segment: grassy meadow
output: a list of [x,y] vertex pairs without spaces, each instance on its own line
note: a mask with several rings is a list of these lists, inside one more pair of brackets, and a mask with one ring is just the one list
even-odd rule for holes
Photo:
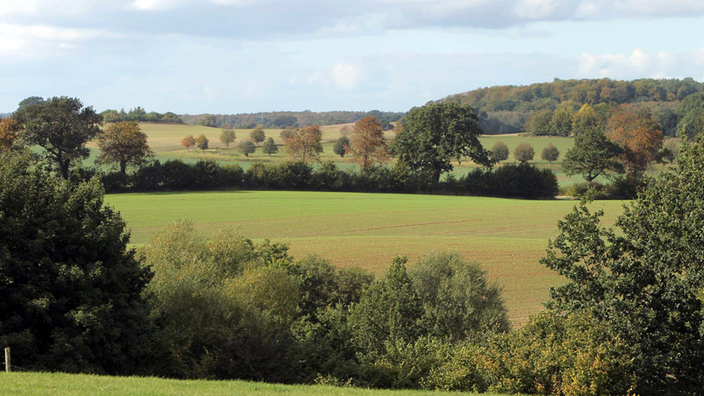
[[108,396],[126,395],[157,396],[192,395],[205,396],[245,395],[262,396],[280,395],[295,396],[397,396],[405,395],[421,396],[470,395],[466,393],[451,392],[374,390],[326,386],[284,385],[239,381],[174,380],[155,378],[125,377],[113,377],[89,375],[77,375],[53,373],[0,373],[0,395],[27,396]]
[[[177,219],[189,219],[203,232],[210,233],[229,226],[237,227],[244,236],[257,240],[270,239],[275,242],[288,242],[295,257],[316,253],[329,259],[337,266],[358,266],[380,275],[396,255],[406,255],[412,261],[434,249],[458,251],[468,259],[478,261],[503,288],[511,320],[520,323],[539,310],[547,297],[549,287],[561,282],[561,278],[538,263],[545,251],[548,240],[557,234],[557,222],[574,207],[575,201],[532,201],[477,197],[383,194],[261,191],[233,191],[227,192],[154,193],[146,194],[113,194],[106,196],[106,202],[120,211],[132,232],[132,243],[147,244],[152,236]],[[592,204],[593,209],[605,209],[605,224],[613,224],[623,205],[617,201],[600,201]]]

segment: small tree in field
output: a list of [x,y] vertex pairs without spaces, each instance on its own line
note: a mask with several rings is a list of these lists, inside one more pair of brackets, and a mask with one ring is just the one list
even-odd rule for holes
[[534,159],[535,152],[531,145],[527,143],[522,143],[517,146],[514,152],[514,158],[521,162],[526,162],[530,161]]
[[261,126],[258,126],[250,132],[250,139],[258,145],[258,144],[262,142],[266,139],[265,132]]
[[240,153],[244,154],[246,158],[247,157],[252,153],[256,152],[256,147],[254,143],[251,141],[247,140],[241,142],[238,147]]
[[122,121],[124,122],[114,123],[108,126],[103,133],[98,136],[97,145],[101,152],[96,162],[100,164],[104,164],[117,163],[121,173],[125,174],[127,165],[140,166],[147,162],[154,155],[149,146],[147,140],[147,135],[141,131],[138,123],[133,121]]
[[209,148],[209,139],[203,134],[196,138],[196,146],[204,152],[205,150]]
[[273,139],[274,138],[269,137],[264,143],[262,147],[262,151],[270,157],[271,157],[271,154],[279,153],[277,152],[279,151]]
[[494,162],[498,163],[505,160],[509,158],[509,150],[506,144],[502,141],[497,141],[494,145],[491,150],[490,159]]
[[196,140],[192,135],[188,135],[182,139],[181,145],[187,149],[187,151],[190,151],[190,148],[195,146],[196,144]]
[[558,159],[560,154],[559,150],[551,143],[549,145],[544,148],[541,154],[541,158],[544,160],[549,162],[550,164]]
[[350,144],[350,139],[345,136],[341,136],[336,142],[333,148],[334,153],[338,155],[340,155],[340,157],[344,157],[348,149]]
[[323,152],[322,141],[322,133],[319,127],[311,125],[303,128],[299,128],[293,131],[290,137],[286,138],[284,141],[286,152],[290,154],[293,159],[300,159],[300,161],[305,162],[312,159],[316,161],[319,157],[319,154]]
[[389,156],[387,148],[387,144],[382,125],[373,115],[356,122],[352,132],[351,142],[349,149],[362,169],[365,169],[374,164],[382,164],[387,161]]
[[229,148],[229,145],[235,141],[236,137],[235,131],[234,130],[232,126],[228,124],[225,124],[222,129],[222,134],[221,132],[220,138],[221,142],[226,145],[227,148]]

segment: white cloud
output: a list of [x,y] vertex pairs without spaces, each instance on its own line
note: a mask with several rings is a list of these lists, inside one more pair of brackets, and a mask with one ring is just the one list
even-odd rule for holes
[[612,54],[596,54],[585,53],[581,55],[580,61],[576,77],[605,77],[619,79],[629,79],[645,77],[657,78],[686,77],[691,76],[691,72],[696,69],[696,65],[701,61],[699,51],[689,53],[673,54],[665,52],[653,53],[648,53],[640,49],[634,49],[630,55],[622,53]]
[[24,25],[0,23],[0,63],[7,63],[20,60],[33,59],[39,59],[63,54],[71,50],[78,48],[79,44],[91,40],[111,36],[109,33],[93,29],[82,29],[62,28],[40,25]]
[[330,75],[334,85],[338,89],[347,91],[357,89],[363,79],[363,72],[360,67],[344,63],[340,63],[331,68]]

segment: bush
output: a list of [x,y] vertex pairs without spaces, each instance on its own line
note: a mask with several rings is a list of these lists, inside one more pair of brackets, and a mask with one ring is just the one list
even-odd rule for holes
[[517,161],[524,162],[532,161],[534,158],[535,152],[531,145],[527,143],[520,143],[514,151],[514,157]]

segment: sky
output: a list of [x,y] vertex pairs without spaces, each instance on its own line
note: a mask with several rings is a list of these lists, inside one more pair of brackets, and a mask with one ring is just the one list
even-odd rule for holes
[[189,114],[213,113],[226,114],[287,110],[294,111],[372,110],[403,111],[455,93],[493,85],[518,85],[572,78],[692,78],[704,82],[704,0],[114,0],[0,0],[0,113],[14,111],[19,101],[30,96],[74,96],[98,110],[142,107],[149,111]]

